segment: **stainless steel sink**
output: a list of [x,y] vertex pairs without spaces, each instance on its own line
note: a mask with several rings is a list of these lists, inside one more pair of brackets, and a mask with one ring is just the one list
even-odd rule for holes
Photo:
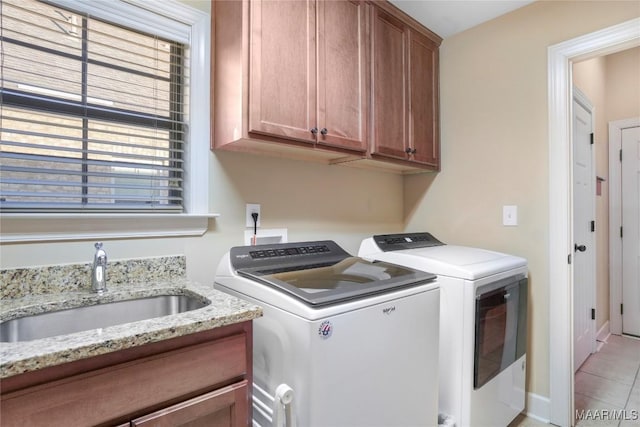
[[33,340],[101,328],[176,314],[201,308],[209,304],[193,296],[181,295],[163,295],[153,297],[133,299],[87,306],[27,316],[10,320],[0,323],[0,342],[16,342]]

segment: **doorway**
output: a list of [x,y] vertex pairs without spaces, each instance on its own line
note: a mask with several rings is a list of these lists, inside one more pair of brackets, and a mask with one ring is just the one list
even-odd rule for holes
[[549,47],[548,54],[549,144],[549,258],[550,310],[550,387],[549,418],[552,423],[561,426],[571,426],[574,420],[573,345],[573,292],[574,270],[569,258],[574,249],[574,234],[572,229],[573,205],[572,201],[573,187],[571,180],[572,145],[571,140],[571,62],[581,58],[593,57],[615,52],[640,45],[640,19],[635,19],[627,22]]
[[610,276],[611,290],[610,305],[610,331],[615,334],[626,334],[640,337],[640,308],[637,304],[640,300],[638,283],[640,283],[639,273],[640,255],[637,243],[631,240],[630,236],[637,235],[640,224],[640,214],[638,181],[640,152],[640,117],[609,122],[609,166],[611,194],[610,199]]

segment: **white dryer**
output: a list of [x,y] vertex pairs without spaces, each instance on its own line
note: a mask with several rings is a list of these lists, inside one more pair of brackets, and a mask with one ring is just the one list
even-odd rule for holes
[[405,234],[379,235],[363,240],[358,255],[364,259],[384,261],[437,274],[441,290],[439,364],[439,412],[452,416],[457,427],[478,426],[494,427],[507,426],[525,407],[525,390],[527,317],[527,261],[522,258],[488,250],[444,244],[428,233],[409,233]]

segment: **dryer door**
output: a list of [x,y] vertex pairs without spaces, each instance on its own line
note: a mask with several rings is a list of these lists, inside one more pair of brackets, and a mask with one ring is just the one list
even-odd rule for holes
[[484,286],[492,289],[484,293],[481,287],[476,297],[475,345],[474,358],[474,389],[479,388],[512,364],[520,355],[524,354],[526,345],[526,309],[527,279],[513,277],[496,289],[494,286]]

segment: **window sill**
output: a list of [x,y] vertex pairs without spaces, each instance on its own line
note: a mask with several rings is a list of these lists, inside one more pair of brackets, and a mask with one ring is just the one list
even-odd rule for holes
[[0,214],[0,243],[21,243],[84,240],[90,240],[138,238],[202,236],[209,227],[209,220],[218,217],[219,214],[81,214]]

